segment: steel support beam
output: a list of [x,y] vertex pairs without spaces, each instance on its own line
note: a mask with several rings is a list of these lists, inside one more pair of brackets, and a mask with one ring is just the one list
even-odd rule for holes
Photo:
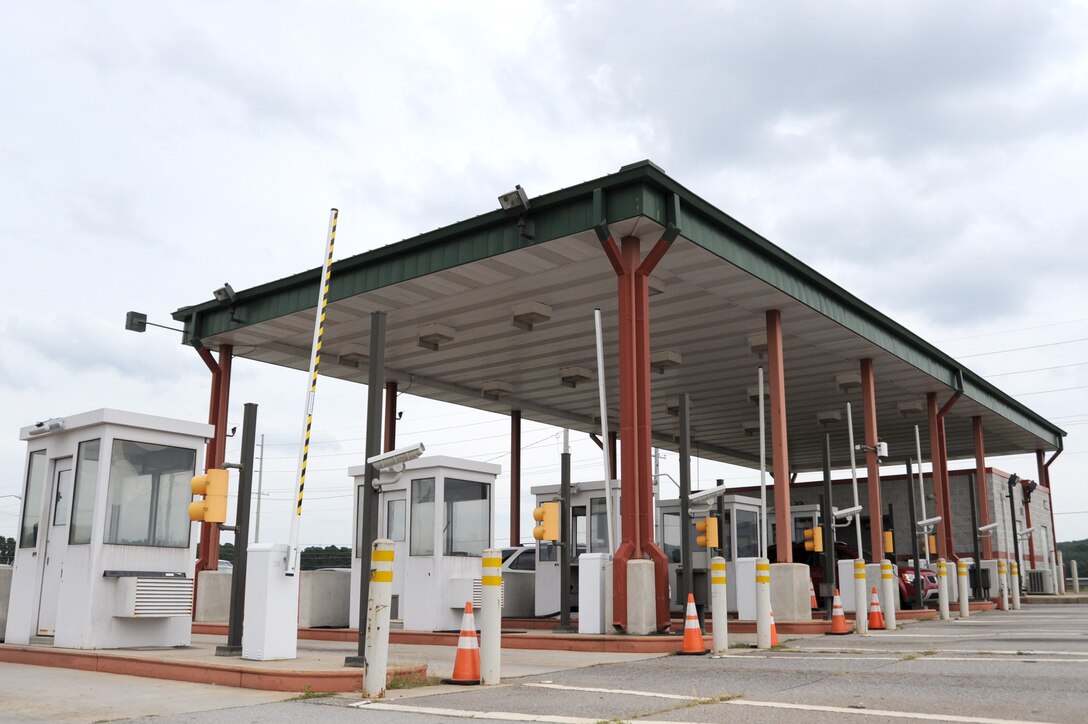
[[962,394],[962,380],[958,380],[961,387],[946,402],[937,413],[937,425],[940,467],[942,472],[943,483],[942,490],[944,514],[941,522],[945,539],[946,560],[958,560],[955,544],[954,533],[954,515],[951,502],[950,479],[948,469],[948,459],[945,417],[956,403]]
[[[977,495],[978,527],[984,527],[990,523],[990,507],[989,488],[986,474],[984,432],[981,415],[972,417],[976,470],[975,480]],[[992,535],[984,535],[981,541],[982,558],[987,559],[993,559],[992,540]],[[976,541],[979,535],[977,527],[973,534]]]
[[[197,348],[198,353],[212,373],[212,377],[209,410],[209,424],[214,425],[214,434],[206,452],[205,469],[222,467],[225,457],[227,417],[229,402],[233,349],[233,345],[220,345],[218,363],[214,360],[208,350],[202,347]],[[218,570],[219,544],[219,531],[216,523],[202,523],[200,531],[200,553],[195,570]]]
[[521,424],[522,418],[520,410],[511,410],[510,415],[511,430],[510,437],[511,464],[510,469],[510,521],[509,526],[511,547],[517,547],[521,545],[520,525],[521,516],[520,509],[521,487]]
[[648,558],[654,563],[656,625],[659,630],[667,629],[670,622],[668,594],[668,559],[654,541],[649,351],[650,347],[648,277],[668,249],[678,232],[672,226],[642,260],[640,238],[625,237],[617,244],[604,223],[595,228],[600,242],[617,276],[618,305],[620,414],[619,436],[622,441],[620,460],[621,500],[621,542],[614,555],[613,570],[613,625],[626,630],[628,620],[626,567],[629,560]]
[[[772,447],[772,466],[776,532],[776,563],[792,563],[792,533],[788,444],[781,314],[779,310],[766,310],[766,320],[770,406],[770,428]],[[761,389],[756,394],[764,394]]]
[[876,563],[884,559],[883,540],[883,518],[880,491],[879,464],[876,449],[879,440],[877,426],[874,369],[872,359],[864,358],[860,363],[862,402],[866,452],[868,507],[870,524],[872,562]]

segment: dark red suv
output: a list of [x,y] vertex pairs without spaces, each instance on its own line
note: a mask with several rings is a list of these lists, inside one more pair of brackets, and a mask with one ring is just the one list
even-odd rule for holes
[[[820,585],[824,579],[823,565],[825,554],[806,551],[803,543],[793,543],[793,561],[799,563],[803,563],[809,566],[813,588],[819,595]],[[898,573],[899,602],[901,607],[914,604],[916,600],[916,590],[914,584],[914,567],[899,566]],[[936,599],[938,594],[937,576],[935,571],[922,567],[920,571],[924,583],[923,604]],[[835,560],[856,559],[857,553],[852,547],[842,543],[835,543]],[[768,559],[773,562],[776,557],[776,550],[774,545],[768,547]]]

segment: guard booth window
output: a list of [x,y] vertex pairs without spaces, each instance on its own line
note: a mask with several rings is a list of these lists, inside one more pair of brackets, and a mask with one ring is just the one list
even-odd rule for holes
[[451,556],[479,556],[490,543],[490,510],[487,484],[478,482],[446,478],[444,484],[445,519],[444,524],[444,554]]
[[410,555],[430,556],[434,554],[434,522],[435,478],[430,478],[411,480],[411,512]]
[[574,542],[574,547],[573,556],[576,558],[587,551],[587,541],[588,537],[587,524],[586,506],[571,506],[572,518],[572,531]]
[[69,532],[69,544],[90,544],[96,486],[98,474],[101,443],[99,439],[80,442],[78,450],[73,498],[72,520]]
[[590,511],[591,515],[590,526],[590,535],[589,550],[593,553],[609,553],[608,541],[606,501],[604,497],[591,498]]
[[107,496],[105,543],[110,544],[188,548],[191,527],[187,508],[192,499],[191,480],[195,472],[196,450],[132,441],[115,440],[112,451]]
[[386,535],[390,540],[397,541],[405,541],[405,501],[402,499],[392,499],[387,501],[386,522]]
[[721,511],[721,524],[719,527],[719,538],[723,556],[728,560],[733,560],[732,532],[731,517],[732,511],[728,510]]
[[46,458],[44,450],[32,452],[29,457],[27,475],[23,498],[23,513],[19,541],[19,547],[24,548],[36,548],[41,515],[42,497],[45,484],[46,470]]
[[738,558],[759,556],[759,514],[755,511],[738,509],[736,513],[737,541],[737,554]]
[[673,563],[679,563],[681,560],[681,544],[680,519],[679,513],[670,513],[663,513],[662,524],[662,548],[668,560]]

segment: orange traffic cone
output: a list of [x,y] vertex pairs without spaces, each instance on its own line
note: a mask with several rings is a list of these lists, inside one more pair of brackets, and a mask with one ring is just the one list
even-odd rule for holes
[[703,635],[698,620],[693,594],[689,593],[686,607],[683,645],[679,655],[703,655],[707,654],[703,641]]
[[871,600],[868,627],[871,630],[881,630],[885,629],[885,623],[880,604],[876,588],[872,587]]
[[814,610],[819,608],[819,604],[817,600],[811,578],[809,579],[810,599],[810,609]]
[[773,609],[768,613],[770,613],[770,638],[771,646],[778,646],[779,642],[773,613]]
[[841,601],[837,587],[834,592],[830,634],[840,635],[843,634],[849,634]]
[[456,655],[452,678],[443,680],[447,684],[472,685],[480,684],[480,652],[475,627],[473,610],[471,602],[466,602]]

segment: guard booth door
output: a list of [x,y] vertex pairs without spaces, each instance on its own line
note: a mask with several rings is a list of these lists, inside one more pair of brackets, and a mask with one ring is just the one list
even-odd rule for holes
[[56,460],[52,478],[50,504],[46,514],[49,524],[46,528],[46,538],[43,552],[44,560],[40,592],[37,635],[50,636],[54,635],[56,621],[63,554],[67,545],[68,517],[71,506],[72,482],[72,458],[68,457]]

